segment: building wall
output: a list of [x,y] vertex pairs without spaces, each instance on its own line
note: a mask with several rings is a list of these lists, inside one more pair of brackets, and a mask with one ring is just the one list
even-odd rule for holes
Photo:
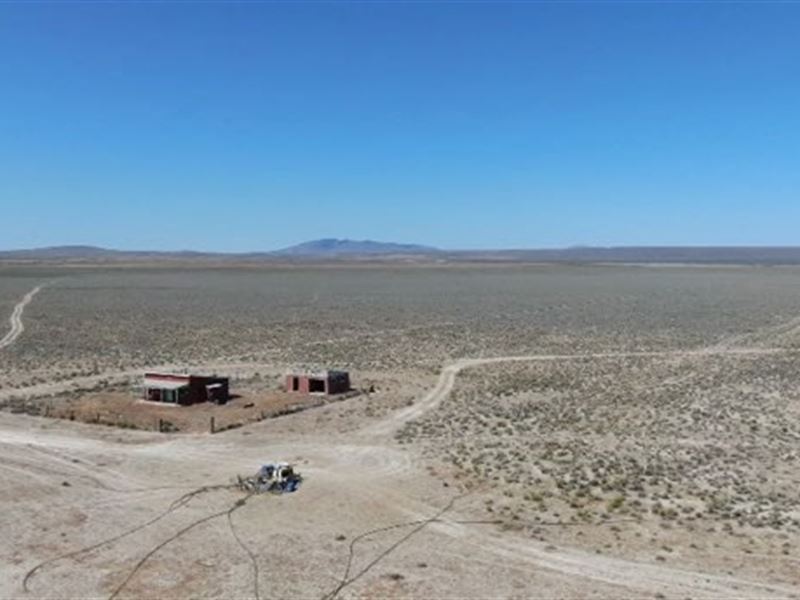
[[350,387],[349,375],[347,373],[343,373],[338,377],[330,377],[327,383],[327,393],[332,394],[343,393],[349,391]]
[[[310,393],[309,377],[302,375],[290,375],[292,374],[286,376],[286,391],[306,394]],[[297,381],[298,386],[295,390],[294,383],[295,378]]]
[[[204,376],[163,374],[153,373],[146,373],[145,377],[149,379],[169,381],[179,381],[188,383],[188,393],[179,399],[179,404],[184,405],[206,402],[207,396],[206,385],[219,383],[223,385],[222,396],[227,399],[229,396],[229,382],[228,378],[209,377]],[[147,392],[145,389],[145,399],[147,399]]]
[[207,394],[206,385],[221,383],[223,387],[222,395],[226,400],[229,396],[229,382],[228,378],[223,378],[200,376],[190,376],[190,393],[187,401],[188,405],[207,401]]
[[[313,378],[305,374],[290,374],[286,376],[285,383],[285,388],[287,392],[291,392],[307,394],[311,392],[311,383],[312,379],[322,381],[323,387],[319,392],[327,394],[335,394],[349,391],[350,387],[349,377],[346,373],[337,378],[330,377],[321,379]],[[297,380],[297,389],[295,389],[295,380]]]

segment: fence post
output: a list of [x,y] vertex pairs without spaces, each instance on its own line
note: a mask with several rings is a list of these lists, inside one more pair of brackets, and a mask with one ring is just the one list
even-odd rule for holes
[[215,433],[215,420],[214,416],[211,416],[210,419],[210,433],[213,434]]

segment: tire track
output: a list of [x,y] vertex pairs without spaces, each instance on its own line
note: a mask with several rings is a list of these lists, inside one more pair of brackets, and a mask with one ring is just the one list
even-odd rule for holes
[[[107,546],[141,531],[160,521],[181,508],[185,507],[193,498],[210,491],[234,488],[229,483],[216,485],[203,486],[183,495],[174,501],[163,511],[151,519],[115,535],[88,546],[83,547],[45,560],[37,564],[26,572],[22,584],[24,593],[30,593],[30,581],[44,568],[54,563],[94,551],[102,547]],[[189,525],[167,540],[159,544],[140,560],[134,568],[112,594],[111,598],[115,597],[150,557],[161,548],[196,526],[224,514],[229,514],[241,507],[252,494],[243,499],[239,499],[231,508],[198,520]]]
[[197,520],[182,528],[176,533],[153,547],[137,562],[133,568],[109,596],[107,600],[113,600],[118,597],[120,593],[154,555],[165,547],[197,527],[223,516],[230,517],[235,511],[246,505],[247,501],[256,493],[251,491],[248,495],[235,501],[230,507],[211,514]]
[[[343,589],[347,587],[365,575],[382,560],[407,541],[429,525],[439,521],[446,513],[450,511],[458,499],[462,498],[464,494],[451,498],[447,505],[431,517],[408,523],[397,524],[371,530],[357,536],[349,543],[349,553],[344,574],[336,587],[323,597],[323,600],[335,600]],[[375,557],[355,575],[351,576],[356,544],[365,538],[374,534],[401,528],[414,525],[412,530]]]
[[20,302],[16,304],[9,319],[10,327],[9,331],[0,341],[0,350],[4,349],[12,345],[23,332],[25,328],[22,320],[22,316],[25,308],[33,299],[43,286],[39,285],[25,295]]

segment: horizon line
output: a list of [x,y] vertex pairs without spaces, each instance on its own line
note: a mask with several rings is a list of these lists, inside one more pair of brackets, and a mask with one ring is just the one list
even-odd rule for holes
[[749,249],[772,250],[800,249],[800,243],[790,244],[716,244],[704,243],[682,244],[604,244],[600,245],[586,244],[575,244],[555,246],[528,246],[444,248],[424,243],[396,242],[388,242],[370,239],[336,238],[321,238],[272,249],[232,250],[219,250],[188,248],[171,249],[141,248],[122,248],[84,243],[69,243],[9,248],[0,248],[0,253],[26,252],[80,249],[122,253],[192,254],[227,255],[274,254],[322,241],[332,241],[348,243],[367,243],[388,246],[417,248],[421,252],[459,253],[464,252],[576,251],[585,250],[664,249]]

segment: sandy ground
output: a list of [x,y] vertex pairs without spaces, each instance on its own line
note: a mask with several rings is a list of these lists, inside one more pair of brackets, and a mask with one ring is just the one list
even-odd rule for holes
[[[434,408],[448,396],[461,369],[489,362],[568,359],[558,354],[463,360],[444,368],[437,380],[409,406],[372,418],[361,410],[375,399],[357,398],[218,434],[154,434],[0,413],[0,598],[160,597],[296,597],[300,598],[387,597],[486,598],[559,597],[800,598],[800,570],[774,575],[774,557],[753,556],[742,571],[718,567],[718,561],[664,564],[646,557],[625,559],[539,540],[486,512],[482,499],[498,491],[464,485],[444,467],[434,470],[418,448],[397,445],[393,436],[400,426]],[[236,474],[250,474],[268,460],[292,460],[307,479],[297,494],[249,497],[228,486]],[[697,353],[768,353],[781,351],[724,346]]]
[[[4,597],[253,597],[261,597],[553,597],[653,597],[800,597],[800,582],[773,582],[763,579],[613,558],[575,549],[556,548],[490,522],[476,500],[481,490],[466,491],[444,473],[433,477],[413,447],[400,449],[389,437],[395,428],[433,406],[448,393],[457,369],[446,369],[435,387],[415,407],[393,412],[387,419],[363,424],[360,434],[349,432],[347,405],[366,401],[357,399],[215,435],[164,435],[116,430],[0,413],[0,494],[5,534],[0,542],[0,594]],[[255,496],[237,508],[243,494],[229,489],[208,490],[169,512],[175,498],[204,486],[228,483],[236,473],[248,474],[270,458],[295,461],[307,479],[299,493],[282,496]],[[172,538],[197,520],[217,515]],[[29,578],[24,592],[23,577],[40,564]],[[137,571],[135,565],[153,551]]]
[[[340,401],[345,396],[331,396],[311,394],[287,393],[282,391],[244,390],[237,388],[231,400],[222,406],[205,402],[188,406],[171,405],[143,400],[131,391],[84,394],[75,399],[60,398],[45,405],[45,416],[124,428],[158,431],[161,425],[162,430],[200,433],[211,431],[211,419],[217,432],[269,418],[316,407],[326,403]],[[357,395],[359,391],[353,391],[350,395]]]

